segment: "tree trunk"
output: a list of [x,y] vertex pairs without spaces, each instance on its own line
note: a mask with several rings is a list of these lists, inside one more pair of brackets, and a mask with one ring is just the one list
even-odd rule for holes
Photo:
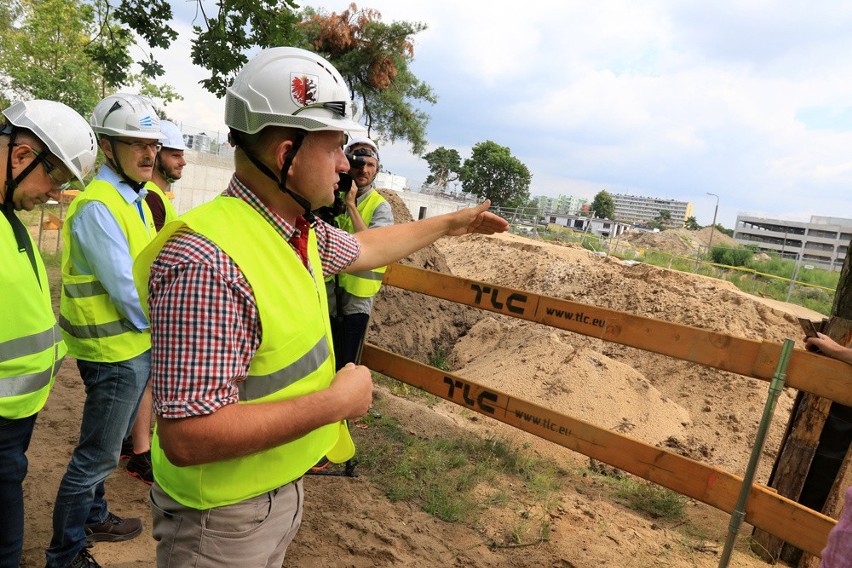
[[[798,501],[803,494],[823,493],[828,492],[823,504],[809,505],[821,510],[824,514],[837,518],[842,507],[841,498],[852,477],[848,433],[834,431],[830,420],[826,428],[827,415],[848,415],[848,408],[821,397],[799,391],[787,430],[769,480],[769,486],[775,488],[780,495]],[[842,345],[849,346],[852,341],[852,250],[850,243],[837,288],[830,318],[825,333]],[[797,549],[764,531],[754,529],[751,550],[768,562],[775,562],[780,558],[792,564],[800,561],[799,568],[815,566],[811,555],[804,555]],[[845,443],[847,447],[845,457],[827,490],[825,479],[809,479],[810,468],[821,442]],[[822,488],[813,486],[822,483]]]

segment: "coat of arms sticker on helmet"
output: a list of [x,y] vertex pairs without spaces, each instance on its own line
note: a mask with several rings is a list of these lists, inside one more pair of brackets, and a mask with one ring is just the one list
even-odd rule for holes
[[314,75],[310,75],[301,73],[293,73],[291,76],[291,96],[294,102],[301,106],[306,106],[317,102],[317,91],[318,77]]

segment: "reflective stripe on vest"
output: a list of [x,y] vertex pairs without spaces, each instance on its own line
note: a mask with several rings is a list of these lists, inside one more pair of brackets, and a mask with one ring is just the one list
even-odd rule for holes
[[[335,375],[327,302],[315,232],[310,230],[307,255],[314,274],[309,273],[285,238],[249,204],[238,198],[220,196],[167,224],[151,245],[137,259],[133,272],[140,295],[145,292],[152,261],[171,235],[185,225],[212,241],[236,263],[249,283],[253,292],[263,333],[261,343],[250,364],[245,382],[238,384],[240,395],[239,405],[280,401],[306,395],[327,388]],[[323,426],[288,443],[248,456],[194,466],[178,467],[170,463],[162,449],[156,431],[152,445],[152,461],[157,482],[172,498],[188,507],[202,510],[239,502],[279,487],[300,477],[329,452],[347,459],[354,453],[348,431],[340,422]],[[341,447],[349,448],[348,454],[341,451]]]
[[11,419],[25,418],[40,411],[47,399],[60,363],[67,350],[53,313],[46,271],[36,245],[32,243],[36,261],[37,278],[26,252],[19,250],[12,228],[4,217],[0,216],[0,284],[6,295],[0,305],[0,400],[0,417]]
[[[364,298],[373,297],[379,290],[387,267],[379,267],[371,270],[347,273],[340,273],[338,277],[338,285],[351,295]],[[369,194],[356,206],[365,224],[368,228],[377,207],[386,201],[375,189],[371,189]],[[351,234],[355,232],[353,222],[347,214],[342,214],[336,218],[338,226]]]
[[299,359],[281,370],[267,375],[249,375],[249,379],[238,384],[239,395],[241,401],[250,401],[263,398],[287,387],[299,380],[318,370],[321,366],[330,356],[330,349],[327,339],[323,335],[314,347]]
[[62,285],[59,323],[72,356],[86,361],[105,362],[116,362],[130,359],[150,349],[150,335],[147,329],[141,332],[135,329],[118,310],[100,281],[93,275],[75,274],[71,258],[71,250],[76,244],[70,230],[78,211],[86,204],[93,201],[101,202],[108,208],[126,237],[130,255],[135,258],[156,234],[150,210],[143,200],[142,208],[145,219],[143,223],[135,203],[127,203],[115,187],[103,180],[94,180],[72,201],[62,230],[65,246],[62,253]]

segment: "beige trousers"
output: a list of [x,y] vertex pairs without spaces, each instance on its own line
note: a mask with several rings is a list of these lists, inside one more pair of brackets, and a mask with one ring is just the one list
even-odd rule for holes
[[210,568],[215,567],[280,568],[288,546],[293,539],[301,523],[304,497],[302,483],[300,479],[277,489],[235,504],[206,510],[198,510],[187,507],[175,501],[155,483],[150,492],[153,521],[153,536],[157,543],[157,568]]

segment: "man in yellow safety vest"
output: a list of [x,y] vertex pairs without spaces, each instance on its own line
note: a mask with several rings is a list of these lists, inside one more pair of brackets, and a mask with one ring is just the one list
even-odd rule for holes
[[158,420],[151,452],[155,479],[151,493],[158,566],[280,566],[302,519],[302,476],[323,456],[340,463],[351,457],[355,450],[344,421],[364,414],[372,402],[370,370],[350,363],[336,373],[323,277],[343,271],[365,271],[394,262],[445,235],[506,231],[507,221],[486,211],[489,203],[418,222],[367,230],[351,235],[314,218],[311,211],[332,203],[339,176],[350,168],[343,150],[347,131],[364,131],[353,117],[353,104],[342,75],[324,58],[303,49],[280,47],[262,51],[243,67],[227,91],[225,117],[235,149],[235,173],[225,193],[170,222],[135,262],[134,271],[140,291],[147,289],[152,334],[154,410]]
[[59,199],[61,190],[76,179],[81,185],[94,165],[97,154],[94,134],[85,119],[62,103],[44,100],[33,100],[14,104],[3,111],[4,122],[0,127],[0,204],[3,214],[0,224],[0,284],[5,296],[0,304],[0,567],[18,567],[21,560],[24,532],[23,482],[28,470],[27,451],[37,416],[47,399],[66,349],[54,315],[46,270],[41,257],[26,227],[17,217],[15,211],[30,210],[52,198]]
[[[142,309],[132,275],[132,261],[157,233],[145,199],[145,184],[151,180],[160,137],[159,120],[148,98],[122,93],[108,96],[96,105],[90,121],[106,160],[93,181],[71,202],[63,228],[62,285],[59,323],[71,356],[75,357],[86,391],[79,441],[59,486],[53,513],[53,535],[47,553],[47,568],[64,568],[68,566],[98,566],[87,550],[94,541],[118,542],[134,538],[143,531],[140,518],[122,519],[108,509],[103,481],[117,466],[123,440],[130,432],[150,370],[150,335],[148,321]],[[140,472],[150,471],[150,441],[133,439],[134,449],[126,470]]]
[[[341,273],[330,281],[328,288],[334,347],[337,369],[350,362],[358,363],[360,352],[366,333],[375,294],[379,291],[386,266],[355,273]],[[350,166],[349,176],[353,179],[352,187],[344,195],[345,211],[334,219],[338,227],[352,234],[371,228],[393,225],[394,219],[390,205],[374,187],[373,183],[379,171],[380,162],[378,148],[373,141],[365,137],[355,137],[350,140],[344,149]]]

